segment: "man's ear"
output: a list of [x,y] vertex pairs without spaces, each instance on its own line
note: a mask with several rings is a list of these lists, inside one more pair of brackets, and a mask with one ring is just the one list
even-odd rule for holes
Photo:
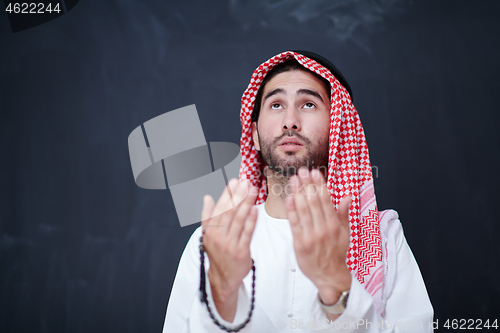
[[257,127],[257,122],[252,122],[251,124],[252,138],[257,151],[260,151],[260,144],[258,136]]

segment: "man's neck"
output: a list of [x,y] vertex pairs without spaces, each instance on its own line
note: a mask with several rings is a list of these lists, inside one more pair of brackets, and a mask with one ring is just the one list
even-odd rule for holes
[[[265,209],[268,215],[274,218],[281,219],[287,219],[286,214],[286,205],[285,203],[286,197],[292,193],[291,187],[289,184],[289,177],[284,176],[277,172],[269,169],[267,169],[267,183],[268,191],[267,198],[265,204]],[[325,179],[327,177],[327,166],[318,169],[323,171]]]
[[265,208],[268,215],[274,218],[281,219],[286,219],[286,213],[285,200],[287,195],[291,193],[291,188],[288,184],[289,178],[282,175],[274,171],[267,169],[267,183],[268,191],[267,198],[265,204]]

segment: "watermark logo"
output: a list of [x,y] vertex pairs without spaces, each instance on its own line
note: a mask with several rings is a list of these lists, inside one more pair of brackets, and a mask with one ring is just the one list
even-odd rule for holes
[[[361,318],[354,320],[351,318],[348,320],[338,321],[340,320],[332,321],[325,319],[324,321],[310,322],[304,322],[293,319],[290,320],[290,328],[293,330],[297,329],[301,330],[306,329],[308,330],[313,329],[348,330],[352,331],[361,329],[364,331],[375,329],[376,330],[392,330],[396,328],[400,330],[415,330],[422,331],[427,324],[419,321],[409,321],[405,322],[397,321],[394,322],[381,320],[382,321],[371,321]],[[432,326],[435,330],[437,321],[432,323],[430,319],[427,325],[430,330]]]
[[[181,227],[200,222],[204,195],[208,194],[212,196],[216,202],[223,192],[229,179],[238,178],[241,161],[240,148],[238,144],[227,142],[206,142],[195,104],[164,113],[146,122],[132,131],[128,138],[128,145],[132,169],[135,181],[138,186],[147,189],[170,189]],[[236,207],[240,202],[232,202],[233,206],[226,209]]]

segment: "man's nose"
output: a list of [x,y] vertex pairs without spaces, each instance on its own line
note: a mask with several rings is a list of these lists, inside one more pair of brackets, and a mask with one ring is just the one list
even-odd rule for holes
[[288,109],[287,109],[284,114],[283,125],[282,127],[283,131],[291,130],[292,129],[299,131],[301,130],[300,117],[299,119],[298,111],[293,107]]

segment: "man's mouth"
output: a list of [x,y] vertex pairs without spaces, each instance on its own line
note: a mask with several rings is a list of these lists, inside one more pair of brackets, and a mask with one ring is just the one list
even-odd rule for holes
[[298,138],[292,137],[288,137],[281,140],[280,146],[302,146],[302,142]]
[[290,154],[295,151],[301,150],[303,146],[301,142],[301,141],[296,138],[288,138],[282,141],[285,141],[283,142],[278,146],[284,151],[288,153],[286,154]]

